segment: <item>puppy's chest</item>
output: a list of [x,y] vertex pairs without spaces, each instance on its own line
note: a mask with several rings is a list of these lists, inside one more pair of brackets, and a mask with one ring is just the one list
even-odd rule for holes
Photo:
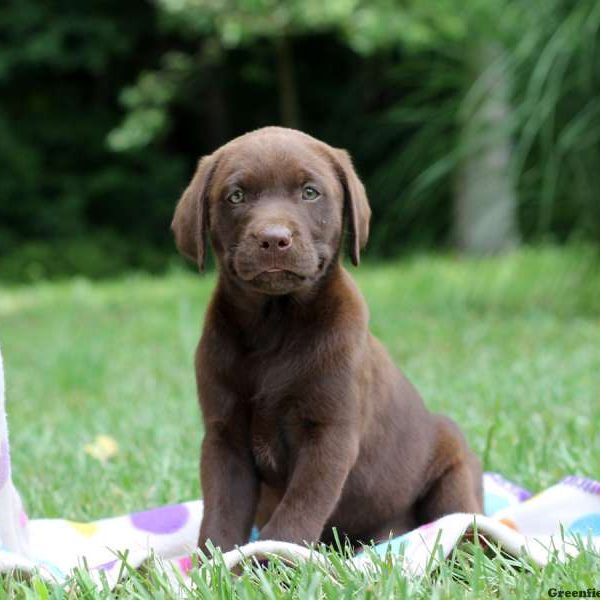
[[276,487],[285,485],[297,452],[297,448],[299,444],[298,430],[294,409],[268,408],[256,406],[252,413],[250,436],[251,448],[256,467],[262,480],[268,484]]

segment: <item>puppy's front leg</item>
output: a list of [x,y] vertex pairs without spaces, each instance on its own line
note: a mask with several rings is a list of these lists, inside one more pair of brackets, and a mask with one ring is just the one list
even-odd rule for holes
[[223,551],[227,551],[248,541],[256,511],[258,499],[258,481],[250,449],[246,443],[244,431],[247,426],[247,416],[240,414],[237,410],[226,423],[207,423],[207,430],[202,444],[201,467],[201,479],[204,502],[204,511],[198,544],[202,551],[207,552],[206,542],[210,540],[212,544]]
[[359,446],[359,435],[355,425],[347,424],[316,424],[312,423],[306,426],[305,438],[300,448],[292,475],[284,496],[269,521],[260,532],[261,539],[271,539],[288,541],[298,543],[318,541],[325,525],[339,500],[347,477],[357,458]]

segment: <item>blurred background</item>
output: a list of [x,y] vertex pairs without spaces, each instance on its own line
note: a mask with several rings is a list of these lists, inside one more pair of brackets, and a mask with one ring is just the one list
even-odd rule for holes
[[192,172],[196,158],[243,132],[272,123],[295,127],[350,151],[369,192],[375,218],[367,258],[379,259],[424,249],[452,249],[472,256],[503,252],[528,243],[597,245],[600,239],[600,4],[595,0],[285,0],[164,0],[128,2],[117,0],[9,0],[0,6],[0,279],[23,282],[81,274],[96,279],[134,270],[163,272],[177,261],[168,227],[175,203]]

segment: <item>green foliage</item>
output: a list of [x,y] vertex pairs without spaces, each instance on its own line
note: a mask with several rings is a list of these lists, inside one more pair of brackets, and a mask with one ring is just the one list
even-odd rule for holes
[[326,3],[319,0],[237,0],[233,2],[226,2],[222,0],[159,0],[159,4],[169,19],[168,23],[177,30],[182,29],[197,34],[217,34],[226,48],[232,48],[250,42],[258,37],[275,38],[292,34],[296,35],[331,30],[349,18],[357,9],[359,5],[358,0],[332,0]]
[[531,6],[527,22],[533,33],[516,45],[512,57],[517,78],[515,89],[515,101],[518,108],[516,141],[514,154],[515,170],[521,174],[522,220],[526,232],[540,236],[552,232],[563,238],[576,230],[579,235],[600,239],[600,202],[597,191],[600,186],[600,72],[597,67],[600,57],[600,4],[591,0],[584,0],[571,5],[555,0],[551,3],[537,2]]
[[[92,274],[102,272],[94,255],[109,250],[100,243],[96,251],[91,250],[91,239],[102,239],[105,231],[131,245],[128,255],[138,254],[137,244],[158,247],[169,243],[170,200],[178,195],[188,162],[174,150],[166,161],[164,154],[151,147],[139,151],[135,156],[111,153],[105,138],[121,115],[116,96],[146,62],[152,62],[158,53],[154,49],[156,16],[151,6],[117,2],[113,0],[80,4],[59,0],[44,2],[26,0],[1,4],[0,25],[5,42],[0,48],[0,84],[3,90],[0,110],[0,258],[3,277],[18,277],[19,264],[23,266],[22,278],[30,278],[29,262],[45,263],[44,273],[71,273],[77,246],[86,246],[77,260],[77,268]],[[116,259],[116,264],[126,267],[129,263]],[[111,256],[107,252],[105,260],[107,266]]]
[[119,235],[109,232],[96,232],[93,236],[79,237],[71,237],[51,243],[36,241],[25,241],[15,248],[0,255],[0,271],[3,283],[30,282],[58,279],[66,276],[81,275],[94,279],[114,277],[126,271],[142,271],[150,273],[161,273],[176,260],[174,254],[146,245],[137,245]]
[[189,56],[179,52],[168,52],[162,59],[162,69],[155,71],[144,71],[139,77],[135,85],[125,88],[121,94],[121,103],[129,111],[121,127],[110,132],[107,139],[109,147],[116,151],[120,151],[144,148],[163,133],[168,128],[168,106],[173,100],[179,88],[185,81],[186,76],[193,67]]

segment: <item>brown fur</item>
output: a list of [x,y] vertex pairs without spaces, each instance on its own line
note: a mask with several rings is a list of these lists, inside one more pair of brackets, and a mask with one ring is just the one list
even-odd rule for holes
[[[347,222],[350,254],[355,266],[368,237],[370,211],[366,194],[347,153],[294,130],[268,127],[237,138],[199,162],[198,169],[177,207],[172,225],[180,251],[203,267],[207,233],[218,260],[219,280],[207,313],[196,357],[197,383],[206,431],[202,446],[201,477],[205,508],[198,544],[203,548],[208,540],[225,551],[246,542],[254,522],[261,528],[261,538],[297,542],[332,541],[332,527],[355,543],[393,536],[454,511],[481,512],[481,468],[453,421],[428,412],[415,389],[393,364],[385,349],[368,331],[368,309],[361,294],[339,260],[343,226]],[[320,194],[315,200],[305,188],[307,184]]]

